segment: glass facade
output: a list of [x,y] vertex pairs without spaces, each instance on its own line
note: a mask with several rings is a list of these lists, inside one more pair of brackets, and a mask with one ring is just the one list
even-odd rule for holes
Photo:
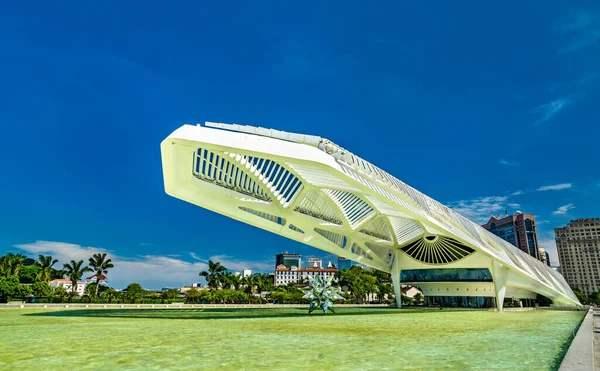
[[537,245],[534,241],[535,236],[534,232],[535,233],[532,220],[528,219],[525,219],[525,230],[527,238],[528,243],[529,253],[532,256],[536,257],[538,256],[537,249]]
[[489,269],[483,268],[446,268],[442,269],[429,269],[407,270],[401,270],[401,282],[472,282],[493,282],[493,279]]
[[467,296],[429,296],[425,298],[425,304],[428,306],[451,307],[478,308],[491,308],[495,307],[495,297]]
[[288,268],[292,268],[290,267],[295,266],[300,269],[301,261],[301,256],[297,254],[277,254],[276,257],[276,267],[282,264]]
[[517,246],[517,243],[515,229],[513,224],[504,224],[499,227],[493,222],[490,227],[490,232],[496,235],[506,241],[516,246]]

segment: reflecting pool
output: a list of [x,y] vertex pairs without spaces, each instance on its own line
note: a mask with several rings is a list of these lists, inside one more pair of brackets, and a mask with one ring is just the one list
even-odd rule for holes
[[475,369],[552,370],[557,369],[585,312],[551,311],[506,312],[431,310],[405,310],[370,308],[337,308],[337,314],[307,314],[307,309],[148,309],[48,310],[0,309],[0,368],[5,369],[200,369],[361,369],[384,370],[411,369]]

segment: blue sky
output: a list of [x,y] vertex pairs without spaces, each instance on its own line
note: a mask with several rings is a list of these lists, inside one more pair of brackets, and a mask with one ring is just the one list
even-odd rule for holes
[[540,240],[556,262],[552,230],[577,217],[600,217],[600,172],[598,143],[600,136],[600,7],[597,2],[544,2],[485,3],[481,2],[382,3],[368,6],[363,2],[310,2],[300,5],[260,2],[209,4],[181,2],[168,7],[163,3],[106,3],[101,7],[77,2],[0,6],[0,168],[0,252],[50,253],[62,259],[85,258],[97,251],[108,251],[118,264],[108,278],[117,288],[135,280],[150,288],[193,283],[208,259],[216,259],[233,269],[271,270],[276,252],[287,250],[318,257],[324,253],[168,197],[163,191],[159,145],[162,139],[182,124],[209,121],[246,124],[323,136],[338,143],[475,221],[484,222],[492,212],[521,211],[537,215]]

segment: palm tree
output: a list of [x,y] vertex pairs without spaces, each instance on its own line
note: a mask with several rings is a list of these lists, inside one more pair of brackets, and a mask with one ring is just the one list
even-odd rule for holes
[[229,289],[239,290],[239,289],[241,285],[241,279],[239,275],[228,271],[226,271],[222,276],[223,287]]
[[71,262],[63,265],[65,274],[69,277],[72,285],[72,292],[75,292],[77,286],[77,282],[80,280],[84,273],[92,271],[88,266],[82,267],[84,260],[77,261],[71,260]]
[[228,284],[233,287],[234,290],[239,290],[242,284],[242,279],[239,274],[233,274],[231,275],[230,275]]
[[1,265],[0,270],[4,276],[8,277],[9,276],[19,276],[20,269],[22,268],[24,262],[27,257],[21,254],[15,254],[9,253],[0,259],[0,263]]
[[273,277],[266,273],[256,273],[255,276],[256,289],[260,297],[262,298],[262,292],[271,290],[273,286]]
[[209,260],[208,265],[208,271],[202,271],[199,275],[206,278],[207,284],[211,289],[216,289],[222,284],[223,276],[227,270],[227,269],[218,262],[214,262],[211,260]]
[[250,301],[254,299],[254,297],[255,281],[254,276],[250,275],[247,276],[242,278],[243,290],[247,295],[248,300]]
[[98,289],[100,281],[100,277],[107,274],[107,270],[114,267],[111,259],[106,259],[107,254],[103,253],[101,254],[97,253],[92,256],[89,260],[89,264],[92,268],[95,273],[96,278],[96,282],[95,297],[99,296],[98,295]]
[[38,257],[38,263],[39,269],[36,275],[36,280],[40,281],[49,282],[53,274],[54,269],[51,267],[59,261],[56,259],[52,259],[51,255],[45,256],[40,254]]
[[118,297],[118,292],[113,288],[108,288],[108,289],[104,291],[101,295],[103,298],[107,299],[107,300],[109,304],[113,302],[112,301]]

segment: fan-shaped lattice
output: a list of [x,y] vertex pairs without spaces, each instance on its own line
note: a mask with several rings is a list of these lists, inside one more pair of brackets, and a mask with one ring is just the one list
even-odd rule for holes
[[413,242],[402,248],[403,251],[414,259],[427,264],[434,264],[438,265],[451,263],[461,259],[473,253],[475,250],[453,239],[441,236],[428,236]]

